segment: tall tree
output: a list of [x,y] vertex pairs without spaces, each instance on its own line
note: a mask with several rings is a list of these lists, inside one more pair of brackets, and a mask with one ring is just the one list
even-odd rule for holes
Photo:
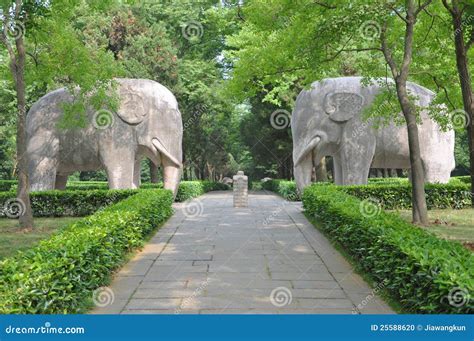
[[459,0],[451,0],[451,4],[446,0],[442,0],[444,6],[450,14],[452,18],[452,26],[453,30],[456,59],[456,64],[458,72],[462,95],[464,109],[467,114],[467,124],[466,124],[469,148],[469,153],[471,180],[471,203],[474,208],[474,98],[471,74],[469,67],[469,62],[468,53],[470,49],[474,44],[474,4],[467,1]]
[[[71,28],[70,19],[78,2],[63,2],[11,0],[2,0],[1,5],[0,21],[1,25],[0,42],[7,51],[10,75],[16,93],[17,117],[16,150],[18,182],[17,199],[21,208],[19,214],[20,227],[29,228],[33,226],[33,217],[29,197],[29,182],[27,170],[26,139],[27,85],[41,84],[48,88],[54,88],[60,85],[66,85],[71,87],[80,86],[82,95],[107,84],[116,71],[110,57],[101,51],[88,50],[77,38],[76,32]],[[95,103],[99,105],[109,97],[102,91],[98,91]],[[65,123],[69,118],[77,117],[77,112],[69,110],[65,118]],[[98,7],[94,4],[91,10],[98,9],[102,10],[109,2],[105,1]],[[86,69],[91,73],[83,73]],[[75,52],[72,56],[71,51]]]
[[[388,5],[390,12],[384,20],[380,36],[381,49],[395,81],[397,96],[407,125],[411,170],[412,196],[412,207],[413,223],[428,224],[427,208],[424,185],[425,179],[422,161],[417,121],[417,112],[408,92],[407,85],[413,54],[414,31],[418,16],[433,0],[428,0],[422,3],[417,6],[414,0],[406,0],[403,10],[404,14],[400,13],[400,8],[397,8],[398,4],[392,6]],[[398,63],[396,60],[391,47],[388,42],[387,35],[387,31],[389,23],[389,17],[396,14],[405,24],[404,42],[402,51],[404,55]]]

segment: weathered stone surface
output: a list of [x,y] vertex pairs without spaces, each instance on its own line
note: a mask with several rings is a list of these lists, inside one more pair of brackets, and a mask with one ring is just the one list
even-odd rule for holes
[[248,207],[248,177],[243,174],[245,173],[239,170],[237,174],[233,178],[233,191],[234,207]]
[[64,105],[73,103],[74,99],[71,93],[64,88],[51,92],[44,96],[33,105],[27,117],[27,150],[29,163],[28,167],[31,187],[33,191],[64,189],[68,175],[76,171],[90,171],[104,169],[107,174],[109,185],[111,189],[136,188],[140,185],[140,159],[147,157],[155,164],[163,166],[164,180],[164,188],[172,190],[176,194],[181,174],[182,160],[182,140],[183,128],[177,101],[172,93],[164,86],[154,81],[142,79],[117,79],[117,94],[120,100],[120,105],[116,113],[105,108],[97,111],[88,106],[87,114],[88,123],[85,128],[63,129],[58,126],[64,114]]
[[[291,124],[293,139],[293,155],[295,180],[300,191],[311,183],[312,168],[318,166],[321,159],[326,156],[332,156],[334,161],[334,171],[335,183],[341,185],[366,184],[370,168],[387,168],[410,169],[408,140],[406,127],[393,124],[374,130],[373,123],[364,121],[362,114],[363,110],[371,105],[376,97],[384,88],[380,84],[393,84],[393,80],[389,79],[367,85],[361,83],[362,77],[341,77],[314,82],[310,90],[303,90],[298,96],[292,116]],[[449,181],[450,173],[454,166],[454,131],[443,132],[438,124],[430,119],[426,109],[421,112],[422,123],[419,127],[420,146],[426,181],[445,183]],[[408,82],[409,93],[417,97],[417,104],[422,107],[427,107],[435,96],[433,92],[421,86]],[[390,110],[390,108],[379,108],[374,110]]]
[[[160,234],[168,236],[164,247],[151,265],[148,258],[137,255],[134,259],[150,266],[145,274],[129,277],[122,277],[135,268],[136,261],[120,272],[110,287],[114,292],[116,300],[111,306],[96,309],[94,313],[116,313],[221,314],[233,313],[240,314],[323,313],[327,314],[346,313],[384,313],[392,311],[354,271],[339,255],[326,238],[309,223],[301,212],[301,204],[286,202],[281,198],[272,194],[249,194],[249,209],[241,210],[233,208],[233,196],[228,192],[212,192],[198,198],[203,207],[203,217],[188,219],[181,210],[177,209],[174,218],[161,228],[143,251],[155,250],[154,244],[163,243]],[[187,260],[195,255],[193,250],[209,252],[207,260]],[[275,211],[279,212],[274,220],[267,220]],[[260,228],[264,220],[268,221],[267,229]],[[274,304],[283,301],[282,307]],[[277,210],[284,204],[285,210]],[[271,300],[280,297],[282,301]]]

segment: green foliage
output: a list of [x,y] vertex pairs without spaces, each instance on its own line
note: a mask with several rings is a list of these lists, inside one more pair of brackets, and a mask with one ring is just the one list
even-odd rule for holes
[[292,201],[297,201],[302,200],[297,190],[296,185],[294,181],[280,180],[273,180],[273,179],[261,183],[261,187],[266,190],[272,191],[277,193],[283,197],[287,200]]
[[[373,199],[380,203],[383,208],[391,210],[398,209],[407,209],[411,208],[411,202],[412,190],[410,183],[389,183],[385,184],[384,182],[375,184],[350,186],[340,186],[341,190],[360,199]],[[440,208],[448,208],[459,209],[471,206],[471,197],[469,185],[455,182],[447,184],[426,184],[425,189],[428,209]]]
[[140,193],[65,228],[48,239],[43,241],[36,247],[0,262],[0,314],[61,314],[82,312],[91,301],[93,290],[108,283],[110,274],[122,264],[129,252],[141,246],[144,239],[172,215],[172,192],[161,190],[147,190]]
[[184,181],[180,183],[175,201],[179,202],[183,202],[187,200],[201,195],[205,193],[210,191],[223,190],[228,190],[229,186],[225,184],[217,182],[205,181]]
[[[33,214],[36,217],[49,217],[72,216],[87,216],[109,205],[120,201],[128,197],[137,193],[137,190],[132,190],[84,189],[76,189],[78,190],[50,191],[34,192],[30,193],[30,197]],[[16,198],[15,192],[2,192],[0,195],[0,205],[1,203],[0,217],[5,216],[4,205],[9,199]]]
[[385,283],[384,288],[408,311],[418,313],[474,313],[474,301],[468,295],[466,304],[458,306],[449,304],[449,295],[453,295],[453,290],[461,290],[468,294],[474,292],[474,255],[458,243],[437,238],[432,234],[403,221],[398,215],[381,212],[369,217],[361,214],[363,202],[352,196],[345,193],[338,187],[330,185],[322,186],[314,185],[304,190],[303,205],[307,215],[315,218],[328,237],[338,242],[348,253],[363,271],[370,274],[375,283]]

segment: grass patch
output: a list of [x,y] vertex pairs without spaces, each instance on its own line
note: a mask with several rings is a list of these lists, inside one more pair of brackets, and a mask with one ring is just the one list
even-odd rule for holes
[[13,255],[16,251],[29,249],[41,240],[48,238],[52,233],[65,226],[82,219],[78,217],[57,217],[55,218],[35,218],[35,228],[32,230],[20,230],[18,227],[18,220],[14,219],[0,218],[0,259]]
[[[474,244],[474,209],[470,208],[468,209],[455,210],[451,209],[436,209],[428,211],[429,222],[430,224],[424,228],[429,231],[434,233],[443,239],[455,240],[472,245]],[[411,211],[405,210],[397,211],[404,220],[411,221]]]

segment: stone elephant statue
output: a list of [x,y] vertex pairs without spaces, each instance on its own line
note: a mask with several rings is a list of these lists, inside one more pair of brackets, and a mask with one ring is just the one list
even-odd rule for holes
[[84,128],[63,129],[57,126],[64,112],[64,103],[73,103],[73,96],[68,90],[63,88],[49,93],[37,101],[32,107],[27,116],[27,151],[29,163],[28,170],[32,191],[59,189],[65,189],[68,175],[76,171],[89,171],[105,169],[110,189],[122,189],[137,188],[140,184],[140,160],[147,157],[156,165],[161,165],[163,169],[164,189],[170,189],[176,195],[181,176],[182,164],[182,142],[183,130],[181,116],[176,98],[166,87],[154,81],[142,79],[116,79],[118,97],[120,102],[117,112],[87,109],[88,125]]
[[[303,90],[297,98],[291,120],[293,147],[294,175],[299,191],[311,183],[312,168],[317,167],[324,156],[332,156],[334,163],[333,171],[335,183],[341,185],[366,184],[370,168],[386,168],[409,169],[410,165],[407,129],[405,125],[390,124],[376,129],[370,121],[364,121],[361,116],[363,109],[369,106],[383,89],[379,82],[373,82],[369,85],[361,83],[362,77],[341,77],[314,82],[309,90]],[[454,131],[443,132],[438,124],[429,117],[424,109],[421,113],[421,124],[418,126],[422,160],[427,182],[436,182],[445,183],[449,181],[450,174],[455,165],[454,158]],[[417,105],[424,107],[428,106],[435,96],[433,92],[417,84],[407,83],[408,91],[417,97]],[[394,83],[390,78],[383,81]]]

